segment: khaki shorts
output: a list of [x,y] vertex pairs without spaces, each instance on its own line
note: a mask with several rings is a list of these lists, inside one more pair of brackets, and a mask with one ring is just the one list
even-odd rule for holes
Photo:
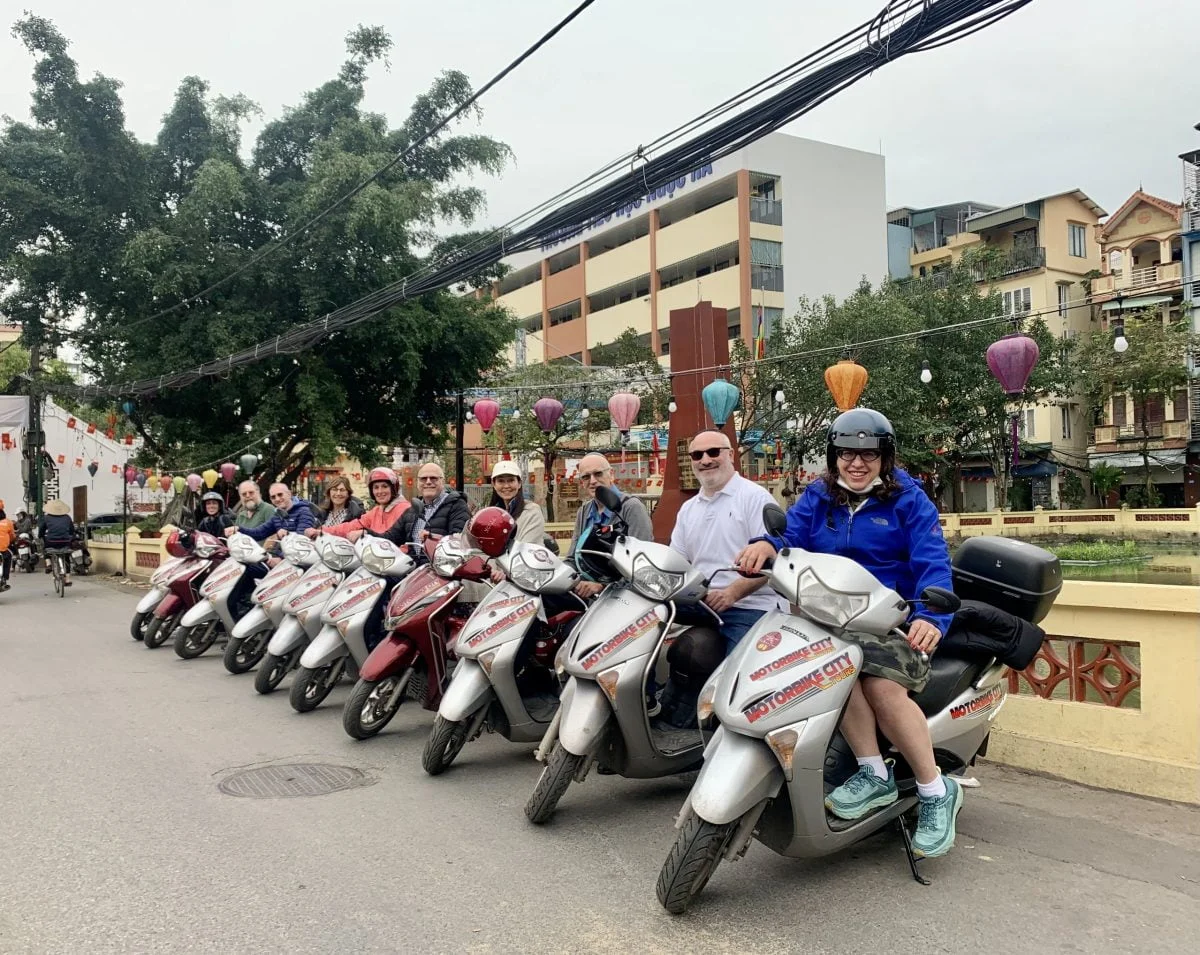
[[862,670],[864,675],[889,679],[902,685],[911,692],[920,692],[927,684],[930,670],[928,659],[912,648],[904,638],[896,635],[880,636],[858,632],[847,632],[846,637],[859,644],[864,654]]

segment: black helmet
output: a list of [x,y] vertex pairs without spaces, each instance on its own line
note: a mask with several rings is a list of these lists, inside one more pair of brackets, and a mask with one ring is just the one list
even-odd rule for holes
[[836,453],[838,448],[845,448],[866,450],[877,449],[885,460],[895,456],[895,431],[889,420],[879,412],[865,408],[856,408],[842,413],[831,424],[827,439],[827,466],[831,473],[836,473]]
[[[590,523],[581,536],[575,548],[576,567],[584,579],[596,583],[607,584],[615,582],[620,579],[620,575],[612,568],[610,559],[600,554],[611,554],[617,535],[612,527],[603,527]],[[583,549],[592,553],[580,553]]]
[[220,493],[210,490],[203,495],[201,499],[201,503],[202,507],[207,501],[214,500],[220,502],[223,508],[224,506],[224,499]]

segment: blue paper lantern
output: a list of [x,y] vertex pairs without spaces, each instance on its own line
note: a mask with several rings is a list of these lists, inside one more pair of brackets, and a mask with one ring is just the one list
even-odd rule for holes
[[731,413],[737,408],[740,398],[740,390],[729,382],[723,379],[716,379],[705,387],[702,391],[702,399],[708,413],[718,428],[723,427],[726,423]]
[[132,401],[128,401],[123,402],[121,406],[122,410],[126,416],[131,415],[135,407]]

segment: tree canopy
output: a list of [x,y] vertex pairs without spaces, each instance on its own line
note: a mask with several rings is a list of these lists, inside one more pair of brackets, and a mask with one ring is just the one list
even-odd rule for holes
[[[8,121],[0,138],[0,310],[23,325],[23,343],[51,349],[72,340],[88,373],[103,381],[139,379],[187,367],[257,343],[405,277],[439,252],[466,241],[486,202],[475,178],[501,173],[511,154],[502,142],[461,130],[441,130],[297,238],[253,265],[255,252],[308,222],[422,137],[471,94],[467,76],[451,70],[435,78],[399,126],[361,108],[369,71],[386,60],[392,39],[379,27],[359,27],[346,38],[347,57],[337,74],[263,127],[250,149],[243,149],[242,126],[259,108],[242,95],[215,95],[201,77],[184,77],[153,143],[140,142],[126,127],[119,81],[100,74],[84,81],[61,33],[46,19],[27,14],[12,30],[34,58],[31,122]],[[133,418],[152,459],[168,467],[180,461],[215,458],[268,433],[274,435],[265,469],[291,477],[310,462],[329,460],[339,446],[369,465],[381,446],[434,443],[454,414],[448,397],[499,364],[514,327],[507,314],[484,299],[444,292],[409,300],[296,356],[278,357],[182,388],[137,400]],[[245,270],[210,292],[208,287],[239,268]]]

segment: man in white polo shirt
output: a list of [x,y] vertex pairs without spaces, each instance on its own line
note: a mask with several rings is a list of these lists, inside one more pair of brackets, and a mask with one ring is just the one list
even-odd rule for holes
[[728,437],[721,431],[707,430],[696,435],[690,446],[691,465],[700,485],[699,493],[680,508],[669,546],[684,556],[696,570],[713,580],[704,601],[724,621],[721,629],[727,655],[765,612],[782,607],[782,600],[766,586],[767,577],[747,578],[727,569],[749,541],[767,534],[762,517],[763,506],[774,501],[768,491],[735,473],[733,453]]

